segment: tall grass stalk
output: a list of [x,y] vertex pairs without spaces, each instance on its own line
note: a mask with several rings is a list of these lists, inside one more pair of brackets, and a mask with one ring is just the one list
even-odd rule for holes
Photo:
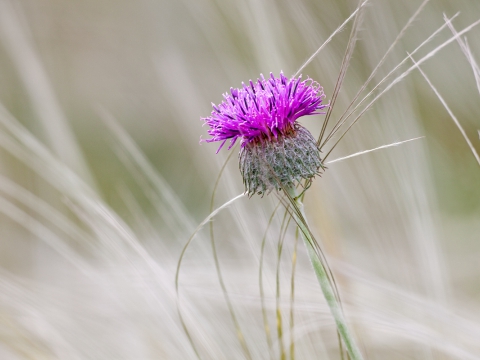
[[453,113],[441,95],[432,83],[425,73],[418,65],[416,61],[412,57],[412,61],[417,67],[417,68],[434,92],[452,119],[459,130],[472,153],[479,166],[480,166],[480,157],[472,143],[468,137],[465,131],[455,115]]
[[320,256],[318,246],[311,233],[306,222],[306,216],[304,210],[303,204],[295,188],[291,187],[285,189],[292,204],[299,213],[294,212],[293,216],[300,230],[301,235],[307,250],[310,260],[328,306],[335,321],[337,329],[348,351],[349,355],[352,360],[362,360],[363,357],[344,316],[340,303],[332,284],[332,279],[328,276],[325,265]]

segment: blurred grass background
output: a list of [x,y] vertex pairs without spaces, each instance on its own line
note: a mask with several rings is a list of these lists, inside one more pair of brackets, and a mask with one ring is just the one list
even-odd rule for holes
[[[356,8],[356,1],[271,1],[159,0],[121,1],[0,0],[0,101],[3,106],[0,145],[1,192],[0,207],[0,359],[195,359],[175,311],[174,272],[180,252],[195,228],[208,214],[214,182],[229,152],[216,153],[216,145],[198,143],[207,134],[199,118],[210,115],[211,102],[220,103],[222,93],[262,74],[292,74]],[[456,126],[422,76],[415,70],[377,102],[342,140],[329,159],[419,136],[426,138],[331,165],[307,193],[306,208],[311,225],[321,240],[337,278],[345,306],[368,359],[480,359],[480,266],[480,168]],[[276,199],[272,197],[241,199],[214,221],[218,248],[227,283],[254,359],[278,358],[278,339],[269,351],[262,325],[257,277],[261,240]],[[206,359],[244,359],[217,282],[207,232],[203,231],[187,252],[181,279],[182,300],[189,326]],[[365,10],[355,51],[332,117],[338,119],[421,1],[371,1]],[[296,279],[296,327],[285,335],[285,343],[294,338],[298,359],[339,358],[334,328],[305,254],[300,249]],[[479,152],[480,97],[471,67],[455,41],[421,66],[458,118]],[[444,22],[443,17],[460,13],[453,23],[458,32],[480,18],[479,1],[431,1],[427,4],[380,69],[369,89]],[[321,83],[330,100],[350,32],[351,23],[301,72]],[[268,285],[266,299],[274,329],[275,272],[279,217],[267,238],[265,280]],[[234,158],[220,181],[217,206],[244,191]],[[288,320],[290,271],[294,234],[293,227],[286,239],[282,270],[282,307]],[[118,140],[122,127],[151,165],[148,169],[128,149],[128,139]],[[480,26],[465,34],[474,56],[480,57]],[[453,35],[447,28],[415,56],[417,60]],[[323,118],[319,115],[301,121],[317,137]],[[17,134],[32,135],[24,141],[7,125],[23,124]],[[53,157],[44,157],[41,149],[50,151]]]

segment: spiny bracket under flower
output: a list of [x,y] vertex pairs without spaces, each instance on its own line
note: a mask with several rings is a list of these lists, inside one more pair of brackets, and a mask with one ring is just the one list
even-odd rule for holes
[[310,79],[302,81],[301,77],[289,79],[280,72],[280,77],[276,79],[272,73],[266,80],[262,74],[255,84],[251,81],[239,89],[231,88],[230,93],[224,94],[224,100],[217,106],[212,103],[213,109],[211,116],[203,119],[210,128],[207,132],[213,137],[202,141],[211,142],[222,141],[217,153],[230,138],[230,148],[241,138],[240,168],[244,181],[246,191],[250,196],[255,193],[264,194],[274,189],[280,189],[284,186],[291,186],[303,179],[310,179],[324,170],[315,140],[310,133],[295,121],[302,116],[326,113],[321,111],[329,105],[321,103],[325,97],[322,86]]
[[267,194],[274,189],[280,190],[284,187],[293,187],[296,183],[303,179],[310,179],[316,175],[320,175],[322,170],[324,169],[315,140],[308,130],[296,123],[294,131],[286,136],[281,135],[272,141],[267,141],[256,143],[250,143],[240,149],[239,160],[240,170],[242,175],[246,193],[250,196],[254,194]]

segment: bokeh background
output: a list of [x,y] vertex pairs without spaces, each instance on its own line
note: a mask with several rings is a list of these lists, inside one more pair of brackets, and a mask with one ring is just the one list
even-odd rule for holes
[[[222,93],[262,74],[293,74],[355,10],[357,1],[273,0],[250,1],[169,0],[110,1],[0,0],[0,359],[196,359],[177,312],[177,303],[202,359],[243,359],[249,356],[240,346],[214,263],[208,226],[200,230],[186,251],[179,277],[179,298],[175,290],[175,271],[182,250],[197,226],[209,215],[214,184],[229,154],[234,152],[219,182],[214,208],[243,192],[234,149],[216,154],[217,145],[198,142],[208,136],[200,118],[210,115],[211,102],[220,103]],[[331,164],[308,192],[305,200],[308,219],[325,252],[337,281],[346,313],[367,359],[480,359],[480,167],[456,125],[422,75],[415,69],[376,101],[329,156],[329,160],[423,135],[421,139]],[[340,359],[334,325],[302,246],[298,245],[293,306],[291,299],[292,258],[296,245],[293,221],[286,232],[281,256],[277,246],[282,237],[282,210],[277,211],[267,231],[266,227],[278,200],[274,195],[239,199],[213,218],[216,246],[226,287],[252,359],[282,358],[282,347],[290,359]],[[422,1],[371,1],[364,7],[355,49],[332,115],[332,123],[338,120]],[[475,149],[480,152],[480,95],[476,80],[478,76],[456,40],[420,65],[463,126]],[[455,14],[453,25],[458,32],[480,19],[480,4],[475,0],[433,1],[428,2],[387,56],[363,96],[410,53]],[[301,72],[321,83],[329,100],[338,76],[353,22],[349,22]],[[447,26],[413,56],[417,61],[453,36]],[[476,60],[480,57],[480,24],[461,36]],[[300,121],[317,137],[324,117],[316,116]],[[409,60],[375,91],[371,99],[413,64]],[[282,314],[283,337],[276,330],[276,310]],[[262,303],[271,328],[270,341],[263,324]],[[258,272],[262,260],[264,296],[260,297]],[[327,153],[338,137],[324,147]],[[265,232],[265,251],[260,253]]]

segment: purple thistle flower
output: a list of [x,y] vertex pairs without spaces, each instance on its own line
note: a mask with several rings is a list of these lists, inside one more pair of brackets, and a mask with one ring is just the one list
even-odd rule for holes
[[236,143],[237,139],[241,139],[240,167],[248,195],[258,192],[262,194],[275,188],[279,189],[283,186],[291,186],[296,181],[310,178],[319,173],[319,169],[323,168],[315,140],[310,133],[295,121],[303,115],[325,114],[322,110],[329,105],[321,103],[325,97],[322,86],[310,79],[302,81],[301,77],[289,79],[280,72],[280,77],[276,79],[272,73],[266,80],[262,74],[255,84],[250,80],[248,85],[242,83],[243,87],[239,89],[230,88],[230,93],[223,94],[224,100],[218,106],[212,103],[213,110],[210,117],[201,119],[211,128],[207,131],[211,138],[201,141],[210,142],[221,141],[217,154],[230,138],[229,150]]

